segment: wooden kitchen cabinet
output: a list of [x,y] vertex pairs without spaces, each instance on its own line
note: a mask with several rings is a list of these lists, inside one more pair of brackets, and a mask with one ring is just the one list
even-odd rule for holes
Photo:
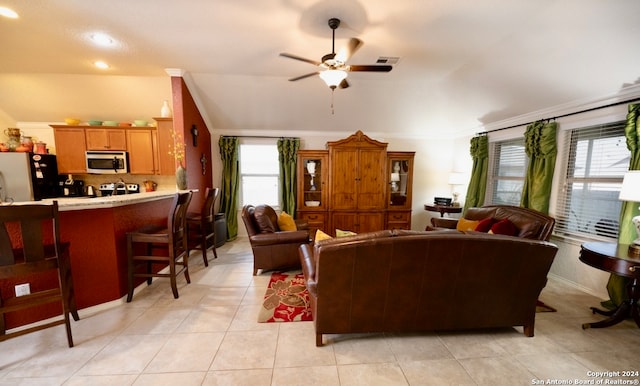
[[129,174],[156,174],[157,168],[157,134],[155,128],[140,128],[138,129],[132,128],[126,130],[126,135],[127,147],[129,154]]
[[154,118],[157,122],[157,128],[153,127],[130,128],[126,130],[127,144],[127,149],[129,153],[129,158],[130,174],[137,174],[174,175],[176,169],[175,158],[169,153],[173,148],[173,120],[170,118]]
[[82,174],[87,172],[86,167],[86,159],[85,155],[86,149],[85,133],[84,128],[71,127],[64,125],[50,125],[54,129],[55,149],[58,171],[59,174]]
[[176,170],[176,162],[174,157],[170,153],[174,147],[174,137],[173,132],[174,130],[172,118],[153,118],[157,123],[157,149],[158,147],[157,156],[157,174],[164,175],[174,175]]
[[127,150],[127,141],[125,131],[123,128],[85,128],[85,134],[87,150],[122,151]]

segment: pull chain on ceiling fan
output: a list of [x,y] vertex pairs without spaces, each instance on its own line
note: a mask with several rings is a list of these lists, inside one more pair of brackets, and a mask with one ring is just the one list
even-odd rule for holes
[[317,75],[323,80],[332,91],[338,88],[348,88],[349,84],[346,79],[348,72],[388,72],[392,70],[392,66],[388,65],[347,65],[346,63],[351,56],[362,46],[363,42],[359,39],[355,38],[351,38],[346,46],[338,53],[335,52],[335,30],[340,26],[340,19],[334,18],[328,19],[328,24],[332,31],[332,52],[323,56],[320,62],[295,55],[286,53],[280,53],[280,56],[309,63],[321,68],[317,71],[289,79],[289,81],[295,81]]

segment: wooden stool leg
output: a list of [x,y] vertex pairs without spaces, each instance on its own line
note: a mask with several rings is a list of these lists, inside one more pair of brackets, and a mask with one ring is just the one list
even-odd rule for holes
[[127,246],[128,268],[128,287],[127,302],[131,302],[133,294],[134,286],[133,277],[134,273],[133,250],[131,237],[129,234],[127,237]]

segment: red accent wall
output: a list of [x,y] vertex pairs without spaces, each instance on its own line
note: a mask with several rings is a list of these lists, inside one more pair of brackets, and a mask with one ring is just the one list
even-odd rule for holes
[[[194,192],[189,210],[192,211],[199,211],[204,201],[204,194],[207,187],[212,187],[212,167],[211,134],[189,90],[182,77],[171,77],[174,113],[174,117],[173,122],[175,131],[182,132],[185,140],[186,150],[187,185],[189,189],[197,189],[199,192]],[[191,133],[191,129],[194,124],[198,131],[198,135],[197,146],[193,146],[193,137]],[[206,159],[204,170],[202,166],[201,159],[203,155]]]

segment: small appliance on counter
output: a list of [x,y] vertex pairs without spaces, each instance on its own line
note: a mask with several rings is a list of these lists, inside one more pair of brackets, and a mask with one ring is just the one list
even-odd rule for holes
[[60,180],[59,185],[60,185],[61,195],[65,197],[79,197],[84,196],[84,180],[74,180],[72,175],[70,174],[66,176],[60,176]]
[[2,152],[0,155],[0,200],[3,202],[15,202],[40,200],[44,198],[52,198],[59,197],[60,193],[58,185],[58,176],[56,156],[47,154],[43,155],[24,152]]
[[140,185],[136,183],[128,183],[121,181],[120,182],[110,183],[106,183],[100,184],[99,189],[102,196],[120,195],[127,194],[132,194],[140,192]]

